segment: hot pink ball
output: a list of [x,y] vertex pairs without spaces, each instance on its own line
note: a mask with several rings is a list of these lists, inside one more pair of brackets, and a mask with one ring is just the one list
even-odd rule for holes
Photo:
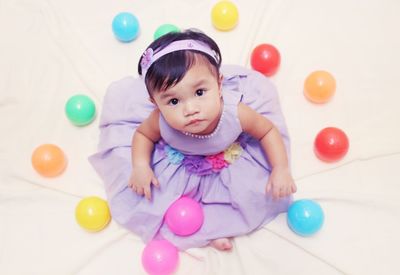
[[175,271],[178,264],[179,258],[178,252],[177,248],[168,241],[164,240],[153,240],[147,244],[143,251],[142,256],[142,264],[147,273],[153,275],[160,275],[171,274]]
[[203,210],[199,203],[192,199],[187,197],[181,197],[170,206],[166,213],[165,217],[165,221],[171,231],[177,235],[182,236],[186,236],[191,235],[198,231],[203,224],[204,218]]

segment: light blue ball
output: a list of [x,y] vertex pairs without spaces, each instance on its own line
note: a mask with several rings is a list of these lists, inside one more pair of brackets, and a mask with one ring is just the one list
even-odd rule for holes
[[324,212],[319,204],[311,200],[306,199],[302,199],[294,202],[290,206],[287,215],[287,221],[290,228],[296,233],[302,236],[310,236],[314,234],[320,230],[324,222]]
[[139,32],[139,22],[137,18],[132,14],[127,12],[121,12],[114,17],[112,24],[112,29],[114,34],[117,38],[119,40],[123,42],[129,42],[133,40],[138,36]]

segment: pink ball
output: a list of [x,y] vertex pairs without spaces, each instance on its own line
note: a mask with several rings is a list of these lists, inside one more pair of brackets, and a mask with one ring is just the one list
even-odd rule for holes
[[147,244],[143,251],[142,256],[142,264],[147,273],[153,275],[161,275],[170,274],[174,272],[177,266],[179,260],[178,249],[168,241],[164,240],[153,240]]
[[167,211],[165,217],[165,221],[168,226],[173,233],[180,236],[187,236],[193,234],[199,230],[203,223],[204,219],[203,209],[201,207],[199,203],[192,199],[187,197],[181,197],[172,204]]

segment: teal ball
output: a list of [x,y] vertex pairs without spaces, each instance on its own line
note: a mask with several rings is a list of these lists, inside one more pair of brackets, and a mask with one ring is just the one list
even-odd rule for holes
[[71,97],[67,102],[65,106],[65,111],[66,115],[70,122],[77,126],[83,126],[89,124],[94,120],[96,113],[96,108],[94,103],[92,99],[85,95],[79,94]]

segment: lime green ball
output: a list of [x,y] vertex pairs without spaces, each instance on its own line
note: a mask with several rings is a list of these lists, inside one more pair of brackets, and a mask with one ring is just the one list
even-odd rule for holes
[[159,26],[155,32],[154,35],[154,40],[155,40],[164,35],[171,32],[180,32],[180,30],[177,26],[170,24],[164,24],[160,26]]
[[88,124],[92,122],[95,118],[96,108],[94,103],[92,99],[85,95],[79,94],[71,97],[67,102],[65,106],[65,110],[67,118],[76,126],[83,126]]

